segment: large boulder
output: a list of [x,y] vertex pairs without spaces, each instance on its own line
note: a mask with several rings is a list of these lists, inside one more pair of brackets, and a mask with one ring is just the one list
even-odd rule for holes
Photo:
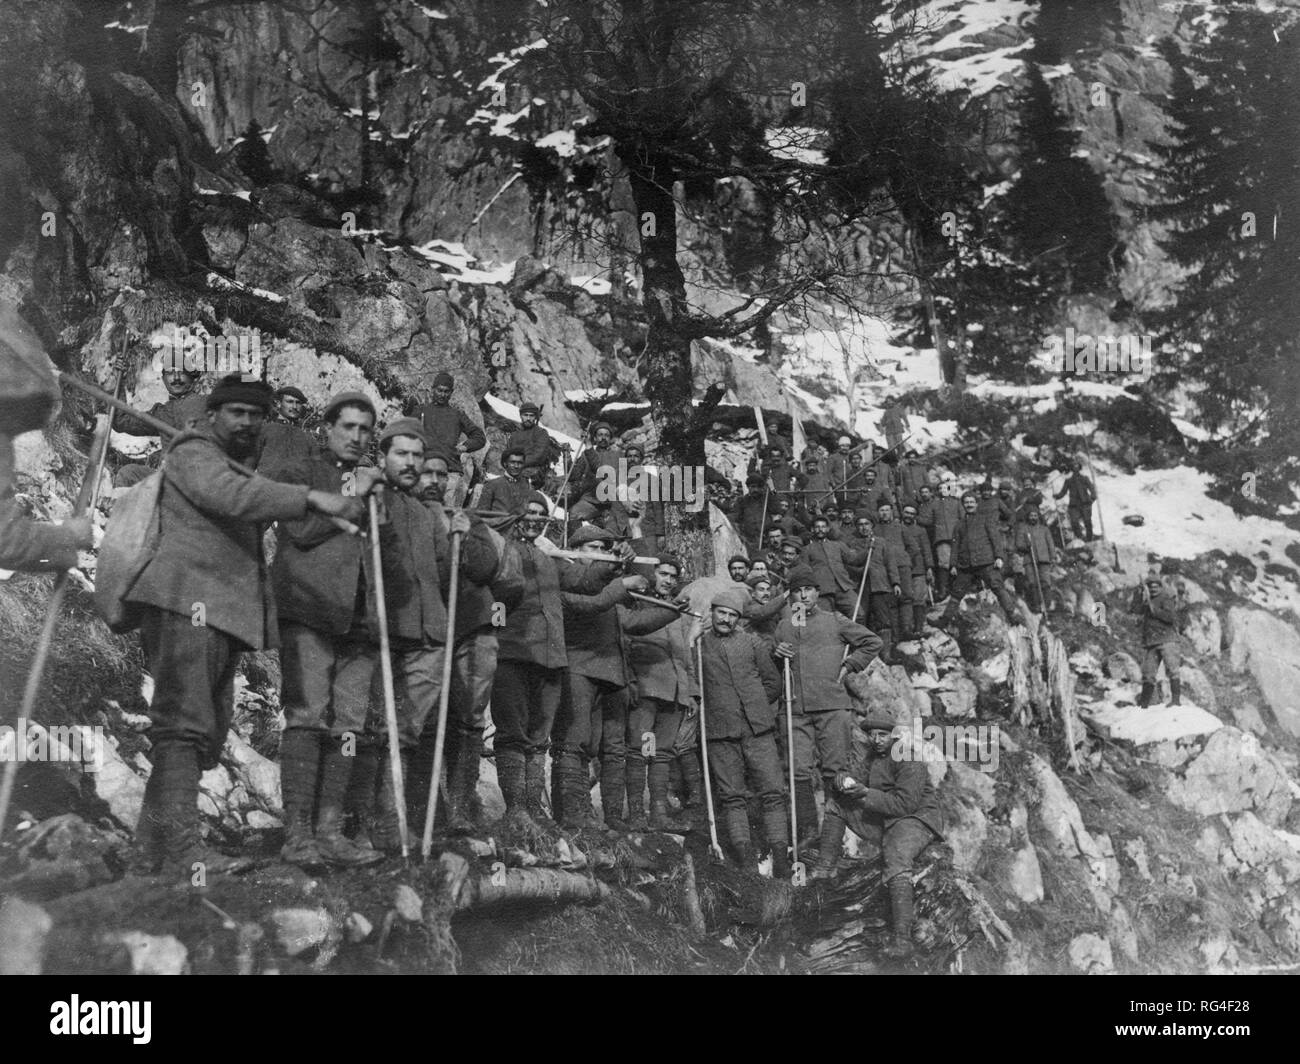
[[1026,753],[1027,764],[1037,792],[1037,799],[1031,807],[1031,822],[1046,836],[1048,843],[1062,856],[1074,862],[1097,908],[1103,913],[1109,912],[1117,883],[1108,881],[1110,863],[1114,861],[1113,853],[1105,852],[1084,825],[1079,808],[1047,761],[1035,754]]
[[1224,636],[1232,668],[1248,670],[1258,683],[1280,726],[1293,736],[1300,737],[1300,632],[1280,618],[1259,609],[1234,606],[1229,612]]
[[1223,631],[1218,612],[1213,607],[1206,605],[1196,605],[1189,608],[1186,623],[1182,631],[1199,654],[1217,657],[1222,653]]
[[1256,738],[1232,727],[1224,726],[1211,735],[1201,753],[1190,763],[1182,776],[1172,778],[1168,785],[1168,796],[1175,804],[1204,816],[1252,811],[1267,825],[1276,826],[1284,820],[1292,804],[1292,786],[1282,765],[1262,748]]

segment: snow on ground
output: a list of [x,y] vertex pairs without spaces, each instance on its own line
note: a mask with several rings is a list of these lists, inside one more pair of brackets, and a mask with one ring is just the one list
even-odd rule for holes
[[[514,262],[506,263],[487,269],[480,269],[471,265],[479,260],[465,248],[464,244],[434,239],[411,250],[436,266],[450,280],[471,284],[494,284],[503,285],[509,282],[514,273]],[[389,251],[396,251],[398,247],[385,247]]]
[[[915,24],[921,40],[909,39],[902,44],[906,55],[923,57],[943,88],[966,90],[977,97],[1004,86],[1023,70],[1024,52],[1032,46],[1034,40],[1020,31],[1027,17],[1035,13],[1035,8],[1022,0],[932,0],[916,11]],[[999,47],[989,41],[1008,40],[1014,42]],[[910,24],[911,14],[902,17]]]

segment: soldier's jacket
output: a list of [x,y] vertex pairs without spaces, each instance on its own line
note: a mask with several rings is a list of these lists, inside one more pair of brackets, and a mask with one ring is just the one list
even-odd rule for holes
[[565,598],[565,613],[568,666],[570,673],[622,686],[630,682],[632,674],[626,654],[625,637],[643,635],[661,628],[680,618],[681,614],[670,606],[659,607],[635,603],[619,576],[610,576],[615,570],[611,563],[580,563],[591,567],[593,574],[604,573],[607,584],[597,598],[607,606],[597,612],[575,609],[569,599]]
[[801,493],[798,497],[805,507],[818,506],[825,502],[830,496],[831,483],[826,474],[820,471],[805,472],[799,474],[798,483]]
[[1095,490],[1090,480],[1078,471],[1072,473],[1054,497],[1058,499],[1068,495],[1067,506],[1077,508],[1089,508],[1096,497]]
[[592,447],[583,453],[575,460],[571,469],[567,491],[570,501],[584,500],[593,504],[597,502],[596,490],[602,475],[600,471],[604,466],[613,471],[602,474],[606,478],[617,475],[622,454],[616,446],[603,450]]
[[390,489],[385,491],[386,522],[379,524],[385,598],[390,639],[426,646],[446,644],[448,638],[447,615],[444,597],[450,574],[449,538],[424,505],[412,495]]
[[742,614],[739,627],[756,635],[763,641],[770,651],[775,644],[775,631],[781,620],[786,615],[788,604],[788,592],[783,592],[771,597],[767,603],[761,604],[752,599],[746,606]]
[[635,678],[636,692],[639,698],[654,698],[678,705],[690,707],[692,698],[699,693],[692,665],[692,651],[689,638],[693,619],[681,615],[677,620],[653,631],[629,636],[627,646],[627,659]]
[[793,695],[796,714],[813,713],[852,707],[853,702],[848,692],[838,679],[845,646],[852,648],[844,665],[848,671],[858,671],[864,668],[883,646],[882,640],[871,630],[852,621],[842,614],[810,607],[804,615],[804,625],[796,625],[794,615],[783,617],[776,627],[775,643],[788,642],[795,648],[795,655],[791,662]]
[[[841,453],[837,451],[829,456],[826,461],[826,472],[832,487],[844,484],[854,471],[850,463],[850,455]],[[859,481],[855,480],[851,486],[857,486]],[[845,489],[837,489],[841,492]]]
[[431,447],[431,452],[446,458],[450,472],[459,473],[463,471],[460,455],[456,448],[462,434],[466,437],[464,445],[464,453],[477,451],[487,445],[485,431],[468,415],[450,403],[441,406],[430,402],[420,407],[415,416],[420,420]]
[[747,734],[761,735],[775,728],[777,715],[774,703],[781,694],[781,676],[762,640],[752,633],[738,630],[723,638],[710,629],[701,635],[702,687],[707,739],[740,739]]
[[258,440],[256,459],[254,467],[265,475],[278,479],[285,479],[278,475],[278,470],[294,466],[319,454],[320,450],[315,438],[305,430],[295,425],[284,422],[272,421],[264,424]]
[[[869,788],[864,796],[850,797],[837,793],[835,801],[845,812],[862,814],[868,819],[879,818],[886,829],[898,821],[910,817],[920,820],[941,837],[943,833],[942,811],[926,765],[923,761],[901,757],[896,760],[893,755],[904,751],[899,747],[903,740],[896,740],[894,749],[883,757],[877,756],[868,744],[855,733],[849,769],[846,774]],[[843,773],[836,781],[838,787],[843,781]]]
[[953,541],[957,524],[961,521],[964,511],[959,500],[950,496],[941,496],[933,500],[934,510],[933,540],[935,544]]
[[14,499],[0,499],[0,568],[25,571],[61,571],[75,566],[77,562],[77,548],[75,535],[68,527],[34,521],[25,516]]
[[549,468],[560,457],[561,449],[558,442],[539,424],[530,429],[519,429],[510,434],[507,441],[506,449],[523,448],[525,453],[525,467],[534,467]]
[[[877,538],[868,542],[868,547],[874,542],[874,548],[869,551],[869,570],[866,589],[868,593],[877,593],[890,592],[895,585],[903,586],[905,567],[903,560],[906,554],[894,544]],[[861,580],[862,566],[857,565],[853,574],[856,580]]]
[[585,563],[573,563],[553,558],[535,544],[516,539],[513,545],[518,549],[524,577],[525,593],[522,602],[507,611],[507,624],[498,629],[498,658],[534,664],[553,669],[565,667],[568,663],[565,641],[565,615],[568,611],[575,617],[609,608],[617,593],[611,586],[602,590],[603,599],[587,592],[597,590],[587,570],[593,568]]
[[771,527],[771,514],[764,521],[764,510],[771,497],[767,488],[760,488],[745,495],[740,501],[737,511],[737,524],[742,537],[748,542],[757,542],[761,530],[766,527]]
[[[495,600],[490,584],[501,560],[497,547],[488,532],[488,526],[478,519],[471,516],[471,528],[462,538],[458,579],[456,623],[454,639],[458,640],[482,627],[493,623],[493,604]],[[424,503],[441,535],[450,543],[450,522],[441,502]]]
[[[299,520],[283,521],[276,527],[277,545],[271,575],[279,622],[298,623],[332,635],[342,635],[350,630],[359,607],[366,626],[374,638],[378,638],[370,547],[364,538],[346,533],[324,515],[310,511]],[[331,455],[321,454],[271,471],[278,481],[336,494],[345,491],[344,477],[350,470]],[[365,598],[359,601],[359,588],[365,588]]]
[[859,508],[867,509],[873,521],[876,519],[878,508],[882,502],[893,505],[895,501],[892,487],[878,478],[875,484],[869,486],[865,484],[861,487],[859,498]]
[[[1054,553],[1054,549],[1049,528],[1040,522],[1036,525],[1024,524],[1017,526],[1015,540],[1017,556],[1021,567],[1018,571],[1031,572],[1035,559],[1040,568],[1051,563]],[[1033,554],[1031,559],[1031,546]]]
[[897,494],[900,505],[916,504],[919,488],[928,483],[928,467],[921,461],[903,457],[897,462],[896,471]]
[[761,475],[771,480],[774,490],[781,492],[789,491],[793,486],[793,471],[787,462],[774,466],[766,462],[760,467]]
[[932,543],[935,539],[934,532],[937,516],[937,499],[932,497],[929,501],[916,502],[917,512],[916,524],[925,530]]
[[1162,589],[1157,595],[1147,598],[1144,588],[1140,587],[1135,590],[1129,610],[1142,618],[1141,629],[1143,647],[1153,647],[1178,642],[1180,619],[1178,601],[1173,593],[1167,589]]
[[803,552],[803,559],[810,567],[817,580],[819,593],[832,593],[842,590],[853,590],[857,585],[848,572],[848,566],[860,566],[866,561],[866,551],[852,552],[841,542],[830,539],[819,541],[814,539]]
[[[181,431],[196,429],[202,431],[209,424],[206,408],[206,395],[191,393],[156,404],[147,412],[153,417]],[[116,415],[113,424],[114,431],[136,436],[157,436],[157,430],[130,414],[122,412]]]
[[477,508],[487,512],[524,513],[528,502],[534,501],[544,502],[543,498],[523,477],[515,478],[504,475],[487,481],[479,498]]
[[960,568],[977,568],[992,564],[998,558],[1004,558],[1004,549],[1001,535],[995,522],[990,520],[987,513],[977,513],[970,515],[964,514],[956,525],[953,542],[953,564]]
[[277,645],[276,608],[262,551],[263,524],[301,519],[307,514],[307,486],[279,483],[259,475],[250,477],[230,469],[224,450],[205,432],[183,432],[172,440],[165,456],[159,502],[161,535],[159,546],[124,599],[193,617],[201,603],[203,623],[228,634],[254,650]]
[[924,576],[927,570],[933,569],[935,563],[932,549],[927,531],[916,523],[910,525],[904,522],[899,524],[903,545],[910,559],[910,571],[913,576]]

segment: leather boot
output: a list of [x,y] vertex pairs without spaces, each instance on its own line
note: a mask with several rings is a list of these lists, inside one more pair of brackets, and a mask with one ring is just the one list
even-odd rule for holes
[[382,746],[371,737],[358,737],[350,778],[344,804],[345,822],[350,828],[350,836],[354,844],[362,850],[376,851],[370,838],[379,772],[383,751]]
[[1149,706],[1155,691],[1155,684],[1144,681],[1137,701],[1137,705],[1144,708]]
[[754,871],[756,866],[756,856],[751,837],[747,808],[743,805],[727,806],[723,810],[724,829],[735,863],[750,871]]
[[834,811],[827,813],[823,821],[818,856],[815,867],[809,874],[810,880],[834,878],[842,852],[844,838],[846,830],[846,822]]
[[585,830],[602,831],[605,825],[596,816],[591,802],[589,769],[586,762],[570,755],[561,762],[561,789],[563,796],[563,816],[561,823],[566,829],[577,831]]
[[240,872],[252,867],[252,859],[226,856],[202,843],[197,802],[200,774],[198,750],[191,742],[164,739],[154,746],[154,771],[160,774],[158,797],[165,873],[198,886],[205,885],[208,876]]
[[762,817],[765,839],[771,849],[773,878],[779,880],[789,880],[791,876],[791,864],[789,850],[790,844],[788,826],[785,809],[781,807],[763,809]]
[[[376,849],[383,853],[399,853],[401,849],[401,838],[398,805],[389,759],[391,755],[386,748],[381,754],[380,783],[371,834],[371,839]],[[411,752],[403,749],[399,754],[404,790],[409,774]],[[410,825],[408,823],[408,846]]]
[[[628,753],[626,765],[626,789],[627,821],[629,829],[635,831],[645,831],[648,826],[645,808],[645,795],[648,771],[646,759],[638,753]],[[667,782],[668,771],[664,772],[664,803],[666,809]],[[668,769],[667,762],[663,768]]]
[[679,767],[684,793],[684,809],[692,823],[699,825],[706,814],[704,795],[704,787],[701,764],[696,751],[689,751],[676,759],[676,763]]
[[285,862],[305,868],[319,868],[325,861],[315,841],[312,824],[320,771],[322,737],[322,732],[304,728],[289,728],[282,734],[280,751],[282,795],[285,817],[286,839],[280,855]]
[[913,885],[910,873],[903,872],[897,875],[889,881],[888,888],[890,898],[893,927],[891,941],[884,951],[885,955],[897,959],[906,959],[913,954],[913,946],[911,936],[914,916],[913,897]]
[[943,566],[936,566],[935,576],[936,578],[935,597],[935,601],[939,602],[948,597],[950,576],[947,568]]
[[374,848],[361,848],[345,837],[342,831],[344,802],[352,772],[354,758],[345,755],[339,747],[339,740],[328,736],[321,766],[315,844],[320,856],[326,863],[339,867],[358,867],[376,863],[383,858]]
[[145,876],[156,874],[164,860],[163,839],[163,826],[164,820],[160,806],[161,777],[155,768],[149,774],[140,815],[137,824],[133,849],[128,866],[128,873],[132,875]]
[[1181,705],[1181,678],[1175,677],[1170,679],[1170,697],[1166,704],[1172,706]]
[[819,835],[818,817],[813,780],[795,780],[796,817],[801,851],[812,849]]
[[509,815],[517,811],[525,811],[525,756],[523,751],[515,749],[500,749],[495,752],[498,781],[506,808],[506,814]]
[[667,800],[670,766],[668,762],[654,761],[649,766],[649,789],[651,804],[651,813],[649,824],[651,830],[681,834],[691,831],[693,826],[689,820],[676,819],[670,816]]
[[547,808],[545,785],[545,754],[541,750],[527,753],[525,765],[525,801],[528,814],[535,823],[542,827],[553,828],[557,826]]
[[923,636],[926,623],[926,605],[919,603],[914,605],[913,609],[914,613],[913,625],[914,631],[914,637],[919,639]]
[[628,825],[623,816],[624,811],[623,806],[626,787],[626,764],[624,756],[615,756],[602,757],[600,777],[601,804],[605,823],[609,830],[624,833],[628,832]]
[[450,762],[449,802],[447,830],[449,834],[470,834],[477,828],[477,784],[483,744],[481,731],[461,732],[455,753]]

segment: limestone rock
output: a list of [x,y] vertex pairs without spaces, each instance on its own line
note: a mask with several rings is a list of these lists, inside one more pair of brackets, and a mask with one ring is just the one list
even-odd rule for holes
[[974,681],[955,670],[941,679],[934,692],[934,696],[942,705],[945,716],[956,718],[975,717],[978,688]]
[[1234,606],[1228,613],[1225,637],[1230,664],[1236,669],[1247,669],[1258,683],[1268,704],[1282,727],[1291,735],[1300,737],[1300,632],[1280,618],[1259,609]]
[[1218,699],[1210,680],[1200,668],[1189,662],[1184,662],[1180,671],[1182,680],[1184,697],[1212,714],[1218,714]]
[[1083,824],[1081,813],[1061,781],[1048,763],[1036,754],[1027,754],[1027,764],[1037,788],[1038,800],[1031,809],[1032,819],[1061,854],[1080,863],[1085,884],[1098,908],[1104,913],[1110,909],[1112,884],[1108,883],[1107,856]]
[[331,916],[326,909],[289,908],[276,910],[271,913],[269,919],[274,929],[277,941],[289,956],[294,957],[325,942],[333,930]]
[[1071,966],[1076,970],[1085,974],[1113,974],[1114,968],[1111,947],[1107,939],[1097,934],[1088,933],[1077,936],[1071,941],[1068,951]]
[[188,975],[190,968],[187,948],[173,935],[153,935],[138,931],[127,931],[106,935],[106,941],[121,943],[130,955],[132,975]]
[[47,937],[53,926],[53,920],[42,907],[12,895],[0,898],[0,975],[38,975],[42,973]]
[[1105,675],[1115,680],[1126,683],[1141,683],[1141,671],[1140,664],[1129,654],[1122,651],[1116,651],[1106,657],[1104,664]]
[[1223,631],[1218,612],[1212,607],[1205,604],[1189,607],[1184,633],[1199,654],[1217,657],[1222,653]]
[[1189,765],[1182,777],[1171,779],[1167,795],[1175,804],[1205,816],[1252,810],[1269,826],[1278,825],[1284,820],[1291,806],[1292,796],[1285,769],[1260,746],[1257,739],[1226,725],[1211,735],[1200,755]]
[[1195,705],[1137,707],[1101,703],[1084,713],[1087,723],[1112,741],[1126,742],[1138,747],[1159,743],[1172,742],[1213,734],[1224,726],[1222,721]]
[[232,731],[228,735],[222,758],[224,764],[230,769],[233,780],[244,786],[252,802],[264,810],[277,815],[282,811],[279,765],[263,757],[248,743]]
[[1128,962],[1136,964],[1139,960],[1138,938],[1130,916],[1122,903],[1116,901],[1112,908],[1108,921],[1107,938]]
[[103,753],[103,760],[94,777],[96,792],[108,805],[113,815],[120,823],[134,830],[137,824],[144,797],[146,781],[120,757],[113,742],[104,742],[100,744]]

